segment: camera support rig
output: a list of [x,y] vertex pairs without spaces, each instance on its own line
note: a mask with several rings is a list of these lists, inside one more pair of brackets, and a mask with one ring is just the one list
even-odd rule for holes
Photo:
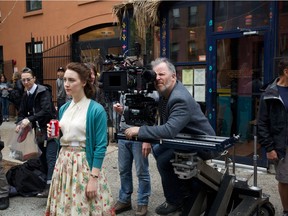
[[[228,168],[228,164],[226,164],[226,170],[223,174],[209,165],[196,155],[197,150],[207,150],[219,152],[222,152],[231,147],[236,143],[240,136],[229,137],[225,137],[201,135],[196,136],[184,134],[180,134],[174,139],[150,140],[148,141],[152,143],[159,143],[165,147],[175,149],[175,158],[171,161],[175,172],[179,178],[189,181],[194,180],[200,182],[202,189],[195,195],[185,199],[181,215],[184,216],[198,216],[202,215],[209,216],[234,216],[238,215],[245,216],[271,216],[275,215],[275,210],[273,206],[269,201],[269,196],[262,193],[261,189],[257,187],[249,187],[247,180],[237,179],[235,175],[229,174]],[[125,134],[117,134],[117,139],[126,139]],[[227,162],[227,154],[224,154],[225,160]]]

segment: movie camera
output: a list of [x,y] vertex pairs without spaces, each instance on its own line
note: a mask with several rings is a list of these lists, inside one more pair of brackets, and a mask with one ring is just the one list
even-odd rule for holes
[[148,67],[143,67],[138,57],[132,57],[116,56],[111,54],[106,56],[107,61],[103,64],[109,66],[109,70],[104,71],[102,74],[102,87],[105,92],[109,93],[116,92],[125,97],[125,107],[123,115],[127,124],[136,126],[149,125],[153,125],[156,123],[157,105],[157,101],[155,97],[151,96],[154,90],[154,82],[156,78],[156,73]]
[[137,58],[129,57],[125,58],[124,56],[116,56],[110,54],[106,56],[107,60],[105,61],[104,65],[113,65],[113,69],[111,66],[111,69],[102,73],[103,79],[103,88],[105,92],[113,91],[128,92],[130,93],[136,91],[138,92],[145,91],[152,92],[154,89],[153,83],[156,78],[156,73],[147,67],[140,66],[141,64]]

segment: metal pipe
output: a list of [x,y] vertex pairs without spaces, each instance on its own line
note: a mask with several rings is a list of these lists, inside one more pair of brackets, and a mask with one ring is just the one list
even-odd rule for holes
[[257,187],[257,161],[258,157],[257,152],[257,124],[256,122],[253,126],[254,143],[254,153],[253,157],[254,173],[254,186]]

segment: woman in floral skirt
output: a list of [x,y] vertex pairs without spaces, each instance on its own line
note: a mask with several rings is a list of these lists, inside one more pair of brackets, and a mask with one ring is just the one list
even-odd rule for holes
[[[59,154],[55,167],[46,208],[46,215],[66,215],[70,215],[74,216],[78,215],[97,216],[115,215],[113,207],[113,200],[110,188],[105,175],[102,165],[106,151],[107,137],[107,116],[103,107],[98,103],[90,99],[94,94],[94,89],[90,81],[90,69],[85,64],[72,62],[67,65],[64,77],[64,85],[67,95],[72,96],[72,100],[63,105],[59,112],[60,125],[62,134],[60,141],[61,148]],[[48,137],[51,132],[50,126],[48,126]]]

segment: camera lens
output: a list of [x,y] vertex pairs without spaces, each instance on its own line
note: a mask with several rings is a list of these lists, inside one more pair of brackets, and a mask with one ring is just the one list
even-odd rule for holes
[[152,82],[156,80],[156,73],[152,70],[144,70],[142,74],[142,78],[147,82]]

